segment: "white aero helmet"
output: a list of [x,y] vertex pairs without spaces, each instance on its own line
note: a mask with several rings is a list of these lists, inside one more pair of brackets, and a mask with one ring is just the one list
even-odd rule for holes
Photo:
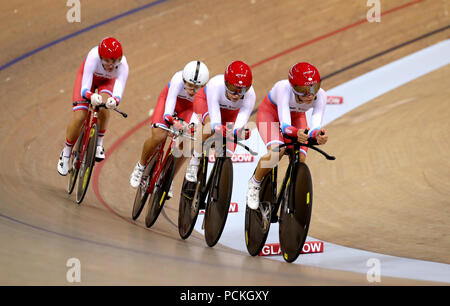
[[208,82],[209,78],[209,71],[207,67],[203,62],[199,61],[191,61],[184,67],[183,72],[183,80],[194,85],[198,85],[202,86],[206,84]]

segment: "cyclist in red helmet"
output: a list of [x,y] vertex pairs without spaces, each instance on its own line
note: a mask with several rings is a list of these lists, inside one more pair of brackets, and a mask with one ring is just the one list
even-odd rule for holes
[[[203,126],[209,129],[202,132],[202,142],[215,132],[225,135],[227,124],[231,123],[233,127],[232,133],[236,137],[245,139],[249,138],[250,134],[246,132],[245,127],[253,109],[256,97],[255,92],[252,86],[252,73],[250,67],[245,63],[241,61],[234,61],[227,66],[224,74],[217,75],[210,79],[206,86],[196,94],[194,102],[194,110]],[[200,161],[201,153],[201,149],[197,148],[194,152],[186,171],[186,179],[194,183],[197,179],[197,172]],[[227,146],[227,154],[231,155],[234,153],[235,145],[231,144]],[[199,139],[197,144],[201,143]]]
[[[73,102],[77,102],[77,106],[73,106],[73,117],[66,129],[66,138],[65,145],[59,157],[57,169],[59,173],[64,176],[67,175],[69,168],[69,159],[74,145],[80,133],[82,125],[86,118],[89,102],[94,106],[105,104],[108,109],[113,109],[119,104],[126,84],[129,68],[120,43],[116,38],[108,37],[101,41],[99,45],[91,49],[87,56],[79,68],[73,92]],[[99,112],[98,123],[99,121],[99,134],[96,152],[96,160],[100,161],[104,159],[105,155],[103,147],[103,139],[106,131],[109,114],[108,110],[101,108]]]
[[[302,62],[294,65],[289,69],[288,79],[282,80],[276,83],[263,101],[257,112],[257,126],[260,134],[268,149],[268,153],[260,159],[256,168],[255,173],[249,182],[246,202],[249,207],[253,209],[257,209],[259,205],[259,191],[261,182],[264,177],[271,169],[277,165],[284,152],[284,148],[275,153],[271,150],[288,141],[284,136],[286,135],[303,143],[307,141],[308,137],[316,138],[318,144],[325,144],[329,137],[321,126],[327,99],[326,92],[321,88],[321,80],[319,72],[314,66],[308,63]],[[312,108],[311,122],[309,130],[305,112]],[[301,161],[304,162],[306,158],[307,148],[301,147]],[[308,134],[304,134],[306,129],[308,129]]]

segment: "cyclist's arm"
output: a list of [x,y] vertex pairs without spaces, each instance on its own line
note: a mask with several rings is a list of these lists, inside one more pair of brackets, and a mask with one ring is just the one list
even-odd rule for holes
[[314,138],[316,138],[317,134],[321,129],[321,125],[323,120],[324,113],[326,105],[327,97],[326,93],[324,90],[320,89],[317,96],[317,100],[314,103],[313,111],[311,117],[311,128],[309,132],[309,137]]
[[274,91],[275,95],[273,95],[277,97],[277,107],[278,115],[280,122],[280,126],[282,134],[286,135],[293,138],[296,138],[298,133],[298,128],[291,125],[291,114],[289,105],[290,95],[290,90],[281,90],[280,91],[278,87],[274,87],[273,91]]
[[219,91],[217,87],[218,86],[213,86],[213,84],[209,84],[206,88],[207,103],[208,107],[208,111],[210,118],[211,125],[211,129],[213,132],[216,125],[221,125],[222,123],[221,117],[221,113],[219,101]]
[[100,60],[98,56],[92,49],[87,56],[85,60],[83,71],[81,90],[81,95],[85,98],[89,100],[90,100],[92,94],[93,94],[90,90],[92,86],[93,78],[94,73],[99,60]]
[[252,87],[252,89],[247,92],[244,97],[243,105],[240,109],[236,118],[234,126],[233,135],[236,136],[236,132],[247,124],[248,120],[250,117],[254,107],[256,98],[256,95]]
[[114,85],[113,92],[113,97],[116,98],[117,104],[118,105],[119,104],[124,91],[128,76],[129,71],[129,67],[126,60],[125,56],[123,56],[122,61],[118,69],[118,74]]
[[166,100],[165,106],[164,117],[169,116],[173,116],[175,109],[179,92],[181,91],[184,85],[184,84],[181,73],[176,73],[172,78],[169,84],[169,88]]

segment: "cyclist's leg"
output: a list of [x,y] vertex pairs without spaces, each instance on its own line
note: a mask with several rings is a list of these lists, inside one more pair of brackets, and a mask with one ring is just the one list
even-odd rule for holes
[[188,181],[193,182],[197,182],[197,176],[198,168],[200,164],[200,159],[202,155],[202,143],[206,140],[211,136],[212,136],[211,125],[208,114],[204,117],[203,124],[199,124],[197,128],[194,136],[196,139],[194,142],[194,146],[189,163],[186,169],[185,177]]
[[65,144],[59,156],[57,167],[58,173],[64,176],[69,172],[70,166],[70,157],[72,153],[73,146],[74,146],[80,134],[81,129],[86,118],[87,112],[86,110],[78,110],[74,112],[73,116],[66,129],[66,135]]
[[66,128],[65,143],[63,149],[60,154],[57,167],[58,171],[61,175],[66,175],[69,170],[69,160],[71,155],[72,149],[78,138],[80,134],[81,128],[86,118],[88,108],[88,104],[86,99],[81,95],[81,87],[82,79],[84,68],[84,61],[79,69],[74,87],[72,103],[77,102],[77,106],[73,106],[73,114],[72,118]]
[[197,178],[197,171],[200,164],[200,158],[203,151],[202,144],[206,139],[212,135],[211,126],[206,97],[205,90],[203,87],[196,95],[194,99],[193,106],[193,113],[196,115],[199,122],[196,127],[195,136],[194,134],[195,139],[191,157],[189,161],[189,165],[187,166],[185,178],[191,182],[196,182]]
[[[291,121],[293,126],[300,129],[304,129],[308,128],[307,118],[306,117],[305,113],[291,112]],[[307,147],[301,147],[300,150],[300,161],[305,163],[307,154],[308,149]]]
[[[182,119],[186,123],[188,124],[192,123],[197,124],[199,123],[197,115],[193,113],[193,103],[189,101],[184,99],[178,98],[175,108],[175,112],[177,113],[178,118]],[[176,167],[174,176],[176,176],[179,171],[188,157],[191,157],[192,153],[192,144],[191,140],[183,137],[179,137],[176,144],[179,150],[177,157],[178,159]]]
[[151,132],[150,137],[146,139],[143,145],[140,157],[136,164],[134,169],[130,176],[130,185],[134,188],[138,187],[141,180],[146,165],[160,143],[165,141],[167,137],[167,132],[159,128],[154,128],[153,125],[167,127],[167,125],[163,118],[165,106],[165,101],[167,96],[168,90],[168,85],[162,91],[158,99],[153,115],[151,125]]
[[[93,82],[97,88],[98,92],[102,97],[102,101],[106,104],[107,99],[113,95],[114,83],[115,85],[116,78],[111,79],[101,78],[94,76]],[[103,149],[103,140],[106,133],[107,128],[110,116],[109,110],[105,108],[100,108],[98,114],[98,132],[99,130],[98,137],[97,146],[101,146]]]
[[149,161],[150,158],[154,153],[160,143],[165,142],[168,133],[161,129],[152,127],[151,131],[151,135],[144,143],[142,149],[140,158],[130,176],[130,185],[134,188],[138,187],[145,169],[145,167]]
[[164,116],[165,106],[167,96],[169,87],[167,85],[161,92],[156,105],[153,115],[151,125],[151,133],[149,138],[147,138],[143,145],[139,162],[141,165],[145,166],[155,151],[159,144],[165,141],[168,135],[167,132],[159,128],[154,128],[153,125],[169,128],[163,117]]
[[[239,110],[230,110],[221,108],[221,113],[222,125],[229,127],[231,127],[231,132],[232,130],[233,132],[236,119],[239,112]],[[226,147],[226,155],[232,157],[232,154],[233,155],[237,145],[233,142],[227,142]]]
[[161,129],[152,127],[151,134],[151,135],[144,143],[141,154],[140,161],[139,161],[141,165],[146,165],[149,159],[153,154],[160,143],[165,142],[166,138],[167,138],[168,134],[167,132]]
[[87,113],[89,105],[87,100],[82,96],[81,92],[82,80],[84,68],[84,60],[79,69],[74,86],[73,93],[72,103],[77,103],[77,105],[72,107],[73,111],[73,115],[71,120],[66,128],[66,142],[65,155],[70,156],[72,146],[73,146],[78,138],[83,124],[86,118]]
[[246,201],[248,206],[253,209],[257,209],[259,206],[259,192],[262,181],[265,175],[266,175],[270,172],[272,168],[276,166],[284,153],[284,149],[273,152],[273,149],[284,143],[284,140],[280,132],[278,115],[276,106],[272,104],[267,95],[258,110],[257,117],[257,127],[260,135],[267,147],[268,151],[259,161],[255,170],[254,174],[249,181]]
[[78,108],[80,109],[74,110],[72,118],[68,125],[66,129],[66,143],[68,143],[72,145],[75,143],[79,136],[81,131],[81,128],[86,119],[87,114],[87,110],[83,108]]
[[253,178],[255,183],[261,182],[265,175],[270,172],[271,169],[277,165],[284,153],[284,149],[278,152],[274,152],[273,149],[277,148],[280,144],[284,144],[284,139],[280,131],[280,125],[277,108],[270,100],[268,96],[266,96],[258,110],[257,115],[257,125],[258,131],[267,148],[268,152],[259,161]]

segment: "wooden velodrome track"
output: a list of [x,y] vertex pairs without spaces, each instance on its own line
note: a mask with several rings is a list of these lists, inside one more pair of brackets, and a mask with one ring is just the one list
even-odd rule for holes
[[[361,60],[449,25],[448,2],[444,0],[382,0],[381,23],[366,23],[367,1],[240,0],[224,1],[199,0],[195,1],[171,0],[156,2],[148,7],[97,26],[91,26],[146,4],[150,1],[81,1],[81,23],[67,23],[65,2],[19,0],[0,3],[1,44],[0,65],[0,87],[2,95],[0,121],[0,285],[35,285],[66,284],[67,260],[74,257],[81,261],[83,285],[368,285],[365,274],[327,270],[255,258],[223,246],[207,247],[201,235],[195,232],[186,242],[179,238],[177,228],[178,196],[167,202],[164,211],[152,229],[147,230],[141,221],[133,223],[130,219],[134,191],[129,185],[129,176],[140,153],[142,143],[149,131],[148,125],[131,130],[145,120],[157,97],[172,75],[192,59],[204,60],[213,75],[221,73],[230,61],[240,59],[252,65],[258,106],[274,82],[287,77],[288,68],[297,61],[307,61],[316,64],[323,77]],[[326,149],[339,157],[332,165],[311,154],[309,160],[315,183],[315,204],[309,235],[329,242],[380,253],[445,263],[450,263],[449,200],[450,196],[448,151],[449,137],[448,83],[450,70],[447,66],[386,94],[338,119],[327,127],[330,137]],[[56,162],[63,144],[66,124],[72,115],[71,104],[72,91],[78,67],[90,49],[108,34],[121,40],[130,66],[130,73],[121,108],[130,115],[127,120],[112,114],[105,142],[107,153],[113,143],[119,144],[102,164],[98,164],[85,201],[80,207],[65,191],[66,179],[57,174]],[[322,87],[327,89],[449,37],[448,28],[327,78]],[[437,283],[383,277],[381,285],[420,285]],[[67,37],[36,52],[32,51],[63,37]],[[178,176],[174,194],[179,193],[181,180]],[[9,65],[4,65],[27,53],[31,53]],[[408,103],[395,103],[408,98]],[[65,36],[87,29],[75,35]]]

